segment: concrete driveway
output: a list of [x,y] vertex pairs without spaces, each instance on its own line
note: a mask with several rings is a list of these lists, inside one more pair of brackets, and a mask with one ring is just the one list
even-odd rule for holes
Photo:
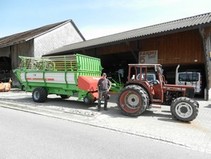
[[71,97],[66,100],[62,100],[59,96],[53,95],[48,95],[48,100],[44,103],[34,103],[31,97],[31,93],[27,93],[22,91],[17,90],[13,90],[9,92],[0,92],[0,106],[2,107],[14,109],[38,114],[81,123],[113,130],[122,132],[134,135],[141,136],[154,139],[171,144],[175,144],[179,146],[183,146],[190,149],[196,150],[207,153],[211,153],[211,101],[198,100],[200,105],[198,117],[193,121],[188,123],[180,122],[172,118],[170,111],[170,107],[164,106],[154,105],[152,109],[148,110],[138,117],[129,117],[122,115],[116,103],[117,95],[112,95],[109,103],[108,104],[108,111],[103,110],[99,112],[97,110],[97,103],[90,106],[85,105],[83,102],[79,101],[75,97]]

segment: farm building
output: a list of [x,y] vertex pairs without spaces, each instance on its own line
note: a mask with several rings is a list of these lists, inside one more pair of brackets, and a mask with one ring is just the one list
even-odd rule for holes
[[11,74],[11,70],[17,67],[18,67],[19,61],[18,55],[19,56],[30,56],[39,57],[65,45],[83,41],[85,40],[84,38],[72,20],[69,20],[57,23],[48,25],[38,28],[31,30],[0,38],[0,81],[7,81]]
[[126,81],[127,77],[127,65],[130,63],[159,63],[163,65],[165,75],[168,83],[175,83],[176,74],[175,73],[177,67],[179,72],[196,72],[200,74],[200,77],[195,77],[194,73],[190,78],[193,85],[195,83],[200,85],[200,95],[207,99],[211,100],[211,23],[211,13],[202,14],[194,16],[163,23],[119,33],[85,41],[67,45],[53,51],[49,55],[63,55],[68,54],[81,53],[101,58],[104,71],[113,76],[117,76],[118,70],[121,70],[123,81]]

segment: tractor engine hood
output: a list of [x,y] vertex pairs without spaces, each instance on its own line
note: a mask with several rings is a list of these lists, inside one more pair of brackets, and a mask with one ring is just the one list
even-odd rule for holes
[[193,86],[185,85],[178,85],[170,84],[166,84],[162,87],[169,89],[167,88],[171,89],[180,90],[190,89],[194,89],[194,87]]
[[173,91],[184,92],[184,96],[191,98],[193,98],[195,93],[194,92],[194,87],[193,86],[181,85],[166,84],[162,87],[167,91]]

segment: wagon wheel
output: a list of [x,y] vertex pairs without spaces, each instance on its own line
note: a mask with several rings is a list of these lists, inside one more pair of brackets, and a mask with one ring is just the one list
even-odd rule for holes
[[36,102],[41,103],[46,101],[47,97],[47,92],[45,88],[41,87],[38,87],[34,89],[32,94],[32,98],[34,102]]
[[83,99],[84,103],[88,105],[93,104],[94,103],[96,99],[94,98],[92,94],[88,93],[87,93],[85,97]]

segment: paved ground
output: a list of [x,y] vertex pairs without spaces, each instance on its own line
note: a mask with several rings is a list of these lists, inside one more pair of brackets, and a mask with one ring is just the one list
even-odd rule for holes
[[72,97],[67,100],[62,100],[59,96],[51,95],[48,98],[47,102],[43,103],[34,103],[31,97],[31,93],[28,93],[16,90],[8,92],[0,92],[0,106],[34,113],[53,117],[82,123],[114,130],[123,132],[135,135],[142,136],[186,147],[192,149],[207,153],[211,153],[211,101],[198,100],[200,105],[199,114],[197,118],[193,121],[189,123],[185,123],[174,120],[171,116],[170,109],[168,106],[160,106],[162,107],[157,109],[158,105],[154,105],[152,109],[146,111],[145,113],[138,117],[129,117],[122,115],[116,103],[115,103],[117,95],[112,95],[110,101],[108,105],[108,111],[104,111],[98,112],[96,107],[97,103],[92,106],[86,106],[83,102],[77,101],[75,97]]

